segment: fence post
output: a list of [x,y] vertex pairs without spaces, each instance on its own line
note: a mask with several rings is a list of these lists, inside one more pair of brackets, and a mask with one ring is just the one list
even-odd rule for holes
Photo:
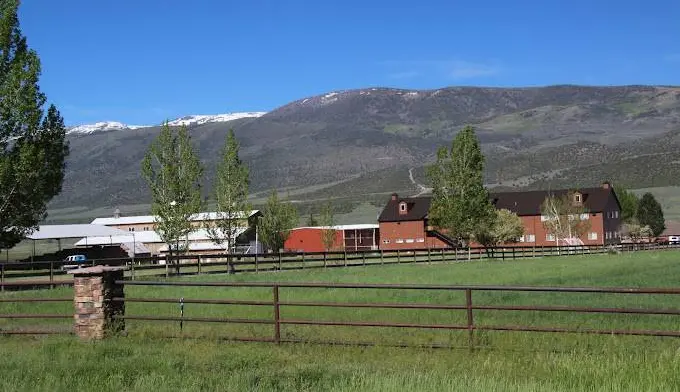
[[347,264],[347,255],[346,248],[343,252],[345,253],[343,253],[344,255],[344,265],[346,268]]
[[258,259],[257,250],[256,251],[254,258],[255,268],[255,272],[258,273],[259,271]]
[[441,248],[441,258],[442,262],[443,262],[447,261],[445,259],[444,248]]
[[362,252],[362,265],[366,266],[365,265],[366,263],[365,252]]
[[468,246],[468,261],[471,261],[471,249],[469,245]]
[[305,269],[305,253],[303,250],[302,255],[302,269]]
[[428,264],[431,264],[432,260],[431,259],[431,250],[428,246],[427,252],[428,262]]
[[466,298],[467,322],[468,335],[469,345],[470,350],[474,350],[474,325],[472,303],[472,290],[468,288],[465,290]]
[[327,268],[327,251],[323,253],[323,267],[326,268]]
[[166,279],[169,278],[169,270],[168,261],[166,257],[165,266],[165,275]]
[[512,249],[512,259],[515,260],[515,247],[510,248]]
[[135,264],[134,260],[133,260],[130,265],[131,265],[131,280],[135,280],[135,275],[134,264]]
[[384,254],[382,249],[380,249],[380,260],[381,264],[384,264]]
[[[49,268],[50,268],[49,273],[49,278],[51,283],[55,282],[54,281],[54,265],[53,261],[50,261]],[[51,285],[51,288],[54,288],[54,285]]]
[[413,253],[413,257],[414,255],[413,259],[414,263],[417,263],[417,250],[414,250]]
[[399,265],[400,262],[400,251],[401,250],[397,249],[397,261]]
[[0,291],[4,291],[4,281],[5,269],[5,265],[4,263],[0,265]]
[[280,344],[280,316],[279,293],[279,286],[274,284],[273,289],[273,295],[274,317],[274,339],[275,343]]

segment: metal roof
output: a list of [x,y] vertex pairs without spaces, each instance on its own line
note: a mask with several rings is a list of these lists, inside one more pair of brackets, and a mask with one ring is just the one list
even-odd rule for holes
[[[102,236],[94,236],[83,238],[74,245],[76,246],[105,245],[143,243],[147,244],[152,243],[162,243],[164,242],[156,231],[132,231],[128,232],[118,230],[123,234],[118,235]],[[203,241],[211,239],[206,229],[199,229],[188,234],[188,241]],[[243,234],[248,228],[237,228],[236,236]]]
[[[156,216],[150,215],[142,215],[138,216],[129,216],[98,218],[94,219],[91,223],[101,225],[116,225],[139,224],[146,224],[144,223],[152,224],[156,222]],[[221,219],[224,213],[214,212],[202,212],[190,218],[194,221],[216,220]],[[259,210],[251,210],[247,217],[251,217],[259,212]],[[245,214],[241,213],[237,218],[241,219],[245,218]]]
[[351,230],[374,229],[378,229],[380,225],[376,224],[351,224],[347,225],[323,226],[312,226],[298,227],[291,230],[307,229],[328,230],[328,229],[343,230]]
[[40,225],[37,230],[27,236],[28,239],[35,240],[59,239],[74,238],[78,238],[94,236],[108,236],[125,234],[126,232],[121,230],[101,225],[93,224],[70,224],[66,225]]

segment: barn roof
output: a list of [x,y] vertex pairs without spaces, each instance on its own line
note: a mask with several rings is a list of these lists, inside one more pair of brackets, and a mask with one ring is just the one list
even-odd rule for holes
[[[141,224],[152,224],[156,222],[156,217],[152,215],[140,215],[136,216],[126,216],[114,217],[96,218],[90,223],[100,225],[105,225],[109,226],[114,225]],[[217,212],[202,212],[191,217],[191,220],[196,221],[214,220],[221,219],[222,214]],[[259,210],[252,210],[245,213],[239,213],[236,218],[239,219],[249,218],[258,213],[259,213]]]
[[125,232],[121,230],[105,226],[92,224],[68,224],[66,225],[40,225],[37,230],[26,236],[28,239],[35,240],[59,239],[88,237],[95,236],[107,236],[124,234]]
[[[498,209],[507,209],[521,216],[533,216],[541,214],[541,205],[546,198],[551,195],[559,197],[571,191],[566,189],[549,190],[489,193],[490,202]],[[379,222],[415,221],[427,219],[432,197],[412,197],[400,198],[395,194],[388,202],[378,218]],[[590,212],[604,212],[607,206],[610,194],[614,190],[610,187],[577,188],[578,192],[582,194],[584,207]],[[399,214],[398,207],[401,202],[407,202],[407,214]],[[618,201],[614,192],[614,198]]]

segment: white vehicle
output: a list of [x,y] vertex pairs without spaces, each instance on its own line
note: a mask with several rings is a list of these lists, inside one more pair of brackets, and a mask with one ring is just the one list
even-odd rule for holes
[[680,244],[680,236],[669,236],[668,239],[668,243],[671,244]]

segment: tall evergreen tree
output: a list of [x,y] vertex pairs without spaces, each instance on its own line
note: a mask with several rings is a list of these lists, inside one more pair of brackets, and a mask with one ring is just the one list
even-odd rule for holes
[[636,219],[637,211],[639,200],[637,196],[632,192],[621,186],[617,186],[615,189],[615,193],[621,205],[621,218],[622,222],[631,224],[635,223]]
[[258,223],[261,241],[268,248],[275,251],[283,250],[285,242],[289,236],[291,230],[297,225],[298,221],[297,211],[292,203],[280,200],[275,189],[269,198],[262,212],[262,216]]
[[55,107],[51,105],[43,119],[43,106],[47,99],[38,86],[41,67],[37,53],[29,48],[19,26],[18,13],[19,0],[2,0],[0,4],[0,247],[8,248],[13,246],[37,227],[39,222],[46,217],[46,204],[61,191],[68,148],[63,120]]
[[239,153],[240,147],[233,130],[229,130],[222,153],[222,159],[217,168],[214,186],[214,193],[217,209],[217,219],[213,221],[207,221],[206,226],[209,236],[215,243],[224,245],[229,253],[233,253],[233,248],[240,228],[244,227],[243,220],[248,218],[248,213],[251,209],[248,199],[249,185],[249,171],[246,165],[240,160]]
[[645,193],[640,200],[637,211],[637,217],[638,221],[641,226],[648,226],[651,230],[654,236],[659,236],[665,229],[665,221],[662,207],[651,193]]
[[[151,213],[156,216],[156,230],[163,241],[168,245],[170,258],[186,249],[187,239],[188,234],[193,231],[192,218],[201,211],[202,206],[201,193],[201,185],[203,170],[201,163],[192,145],[186,127],[182,126],[176,133],[166,122],[157,138],[153,141],[142,162],[142,173],[150,187],[152,199]],[[179,273],[179,260],[175,260],[177,271]]]
[[434,226],[447,230],[449,236],[463,242],[467,242],[477,233],[488,231],[491,227],[496,217],[494,209],[489,200],[488,193],[483,184],[483,176],[484,160],[474,128],[467,126],[454,138],[450,150],[442,146],[438,151],[436,163],[428,168],[428,174],[433,187],[433,196],[429,213],[430,221]]

